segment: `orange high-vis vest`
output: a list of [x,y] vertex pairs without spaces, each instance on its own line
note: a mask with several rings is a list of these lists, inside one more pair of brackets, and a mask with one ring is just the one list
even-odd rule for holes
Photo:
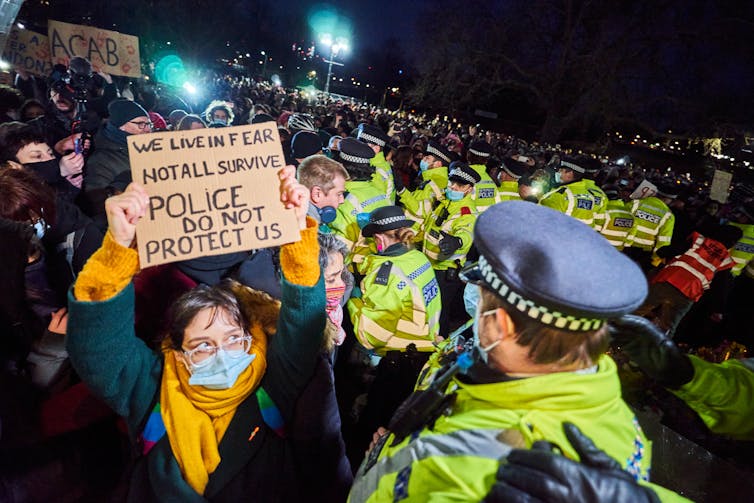
[[731,269],[735,263],[731,257],[729,250],[721,243],[715,240],[705,237],[695,231],[691,236],[693,242],[691,248],[683,254],[676,257],[652,279],[652,283],[666,282],[672,285],[683,293],[687,297],[695,302],[700,299],[705,290],[709,289],[712,279],[717,272]]

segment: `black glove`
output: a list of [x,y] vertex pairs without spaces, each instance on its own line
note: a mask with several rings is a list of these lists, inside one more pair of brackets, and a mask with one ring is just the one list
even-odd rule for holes
[[442,237],[438,243],[441,253],[448,256],[452,254],[462,246],[462,240],[443,231],[440,232]]
[[693,378],[694,370],[691,362],[685,354],[651,322],[643,317],[632,315],[625,315],[618,319],[610,322],[609,329],[613,345],[624,351],[636,365],[650,377],[662,385],[671,388],[677,388],[689,382]]
[[531,450],[513,449],[507,458],[507,463],[503,462],[497,472],[497,480],[483,501],[487,503],[571,503],[575,502],[592,503],[602,502],[617,503],[660,503],[659,497],[649,488],[639,485],[630,474],[621,469],[619,464],[600,449],[573,424],[564,422],[565,435],[579,455],[581,462],[571,460],[553,452],[548,442],[536,442]]

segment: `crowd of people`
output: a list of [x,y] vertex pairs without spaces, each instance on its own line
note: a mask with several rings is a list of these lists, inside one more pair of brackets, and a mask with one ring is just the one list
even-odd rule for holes
[[[59,66],[47,81],[19,72],[15,86],[0,86],[0,226],[4,278],[0,306],[3,340],[0,397],[0,501],[236,501],[246,496],[260,501],[449,501],[681,501],[683,497],[650,481],[651,443],[623,399],[612,349],[688,404],[712,432],[739,440],[753,440],[751,399],[754,383],[752,360],[708,362],[687,352],[727,340],[754,343],[754,313],[749,306],[754,287],[754,200],[720,203],[710,199],[708,180],[695,180],[590,153],[534,142],[441,117],[413,114],[323,95],[316,99],[261,81],[223,76],[207,77],[202,88],[207,104],[200,112],[158,90],[96,72],[83,83]],[[131,135],[265,123],[277,127],[288,167],[280,171],[280,200],[297,214],[302,240],[279,247],[213,255],[142,269],[133,245],[136,225],[149,209],[148,189],[132,181],[127,139]]]

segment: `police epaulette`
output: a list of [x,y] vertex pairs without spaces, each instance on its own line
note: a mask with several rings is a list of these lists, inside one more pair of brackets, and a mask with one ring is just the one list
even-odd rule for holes
[[560,188],[557,191],[557,193],[562,194],[566,191],[566,187],[564,186]]
[[393,265],[391,261],[385,261],[380,267],[377,273],[374,283],[380,285],[387,286],[389,278],[392,266]]

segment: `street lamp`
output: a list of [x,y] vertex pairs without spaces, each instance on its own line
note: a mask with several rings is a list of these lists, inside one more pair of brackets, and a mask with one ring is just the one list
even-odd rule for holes
[[334,62],[334,57],[341,51],[349,51],[349,42],[345,38],[339,37],[334,40],[331,34],[323,34],[320,40],[321,43],[330,47],[330,55],[329,60],[324,61],[328,63],[328,70],[324,93],[329,94],[330,83],[332,76],[332,65],[340,66],[344,66],[343,63]]

